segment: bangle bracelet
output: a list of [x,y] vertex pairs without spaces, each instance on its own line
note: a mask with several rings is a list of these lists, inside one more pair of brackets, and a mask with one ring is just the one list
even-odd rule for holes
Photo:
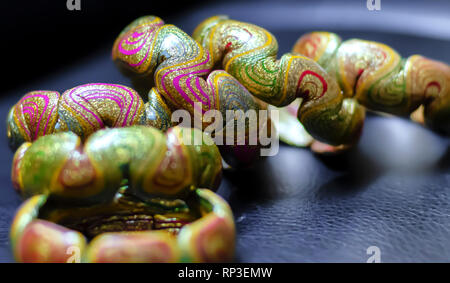
[[[67,260],[66,249],[74,246],[80,250],[84,261],[94,262],[125,261],[222,261],[231,259],[234,245],[234,224],[231,212],[225,201],[211,191],[197,188],[209,188],[215,190],[220,182],[222,165],[219,152],[216,146],[200,130],[176,127],[170,129],[164,134],[154,128],[142,126],[101,130],[89,136],[83,146],[79,137],[73,133],[67,132],[44,136],[32,143],[24,143],[14,155],[12,178],[16,188],[25,197],[31,197],[22,206],[17,213],[11,229],[11,240],[16,260],[25,262],[42,261],[58,262]],[[204,135],[200,145],[185,144],[199,135]],[[87,247],[85,236],[93,240]],[[165,230],[161,231],[147,231],[143,230]]]
[[[205,49],[191,37],[175,26],[166,24],[160,18],[153,16],[146,16],[137,19],[128,25],[119,35],[115,41],[112,52],[112,58],[122,73],[131,78],[134,86],[140,93],[147,93],[154,84],[151,91],[160,95],[172,111],[179,109],[187,110],[191,116],[202,115],[211,110],[218,110],[224,118],[228,110],[240,110],[244,112],[251,110],[257,110],[258,123],[266,124],[267,130],[271,129],[270,118],[265,121],[259,115],[258,110],[265,108],[265,104],[254,98],[233,76],[222,70],[212,71],[214,62],[209,52]],[[250,133],[259,131],[259,129],[250,129],[246,123],[245,134],[245,146],[240,146],[237,140],[234,145],[221,146],[221,151],[226,155],[230,154],[230,158],[223,158],[233,166],[239,166],[239,163],[250,164],[257,158],[261,144],[257,133],[258,140],[256,145],[247,146]],[[204,130],[209,123],[202,120]],[[227,139],[227,133],[222,139]]]
[[[170,207],[127,199],[126,194],[119,194],[113,204],[87,207],[60,208],[45,195],[35,195],[24,202],[16,214],[11,228],[10,239],[14,256],[17,262],[50,262],[54,263],[77,262],[225,262],[233,260],[235,240],[235,228],[232,213],[227,203],[218,195],[207,189],[195,189],[189,199],[189,205],[184,204]],[[84,226],[90,234],[84,235],[79,232],[82,223]]]
[[216,16],[207,19],[198,25],[193,34],[193,38],[209,51],[214,64],[221,67],[233,76],[258,98],[277,107],[286,106],[298,98],[302,98],[303,102],[298,112],[299,119],[305,128],[314,138],[333,145],[350,144],[358,140],[364,122],[365,110],[353,99],[348,99],[343,96],[337,83],[326,71],[310,58],[298,54],[286,53],[277,60],[278,45],[275,37],[263,28],[250,24],[228,19],[226,16]]
[[313,32],[300,37],[294,46],[293,51],[301,53],[315,60],[331,74],[335,77],[343,91],[345,96],[354,97],[360,103],[369,109],[404,116],[410,114],[422,105],[426,125],[435,130],[450,135],[450,66],[444,63],[426,58],[419,55],[413,55],[403,59],[395,50],[381,43],[357,39],[351,39],[343,42],[339,36],[333,33],[325,32]]
[[[164,134],[154,128],[142,126],[102,130],[92,134],[83,145],[80,139],[75,133],[67,132],[44,136],[32,143],[25,143],[17,150],[13,160],[12,177],[13,183],[22,196],[26,198],[36,194],[46,194],[65,202],[110,202],[126,178],[130,186],[130,190],[137,196],[143,199],[158,197],[181,197],[189,193],[191,189],[196,187],[215,189],[220,182],[222,165],[219,151],[207,135],[196,129],[177,127],[171,128]],[[203,143],[196,145],[189,139],[193,138]],[[194,136],[201,136],[201,139]]]
[[[342,42],[337,35],[326,32],[314,32],[301,37],[294,46],[293,53],[283,55],[280,60],[276,60],[277,48],[276,39],[267,31],[257,26],[228,19],[224,16],[215,16],[205,20],[195,29],[193,37],[210,51],[213,61],[239,80],[252,94],[265,101],[276,106],[284,106],[290,103],[297,97],[302,99],[289,108],[283,109],[280,119],[280,138],[290,144],[299,145],[309,145],[313,139],[299,127],[293,130],[291,117],[297,115],[303,125],[313,138],[326,143],[344,148],[357,142],[364,118],[364,106],[371,110],[387,112],[398,115],[408,115],[422,104],[425,123],[434,130],[450,134],[450,69],[448,65],[416,55],[403,59],[392,49],[384,44],[355,39]],[[311,60],[317,62],[323,69],[311,64]],[[296,132],[297,136],[289,138],[289,132]]]
[[[164,131],[175,125],[172,121],[172,111],[154,88],[149,92],[146,104],[136,91],[131,88],[118,84],[92,83],[78,86],[65,91],[62,95],[55,91],[33,91],[26,94],[10,109],[7,120],[7,133],[10,147],[15,150],[25,142],[32,142],[42,136],[55,133],[70,131],[76,134],[83,140],[98,130],[107,127],[126,127],[134,125],[146,125]],[[220,150],[225,161],[234,167],[249,166],[259,159],[260,145],[238,145],[237,140],[231,145],[221,145]],[[210,75],[215,84],[222,86],[222,92],[218,93],[221,103],[225,103],[226,98],[231,100],[230,107],[234,107],[233,89],[236,85],[229,83],[230,75],[224,75],[224,72],[217,71]],[[243,109],[253,108],[259,109],[258,104],[253,100],[248,100]],[[245,136],[247,140],[250,132],[246,123]],[[226,127],[225,120],[222,128]]]
[[[385,112],[396,115],[405,116],[411,114],[412,119],[425,124],[432,129],[445,134],[450,134],[450,68],[447,64],[417,55],[413,55],[407,58],[403,58],[394,50],[388,46],[381,43],[357,39],[351,39],[343,42],[338,35],[328,32],[311,32],[300,37],[293,48],[293,52],[301,53],[319,63],[332,76],[336,79],[346,97],[353,97],[361,104],[371,110]],[[299,106],[294,104],[282,109],[280,124],[287,128],[286,133],[294,128],[292,121]],[[302,138],[312,143],[312,139],[307,140],[307,133],[301,132],[294,136],[280,132],[280,138],[289,143]],[[315,143],[312,146],[313,150],[329,152],[338,149],[326,145]]]
[[160,96],[152,91],[148,95],[148,102],[144,104],[142,99],[134,89],[118,84],[92,83],[75,87],[66,91],[61,95],[55,91],[33,91],[26,94],[13,106],[9,112],[7,121],[8,127],[8,136],[10,147],[16,150],[23,142],[32,142],[42,136],[59,132],[72,131],[84,140],[94,132],[105,127],[124,127],[134,125],[147,125],[165,131],[172,126],[170,117],[171,112]]

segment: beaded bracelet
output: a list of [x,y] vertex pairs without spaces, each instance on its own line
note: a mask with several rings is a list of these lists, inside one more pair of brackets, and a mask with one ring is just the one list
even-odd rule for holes
[[[60,132],[70,131],[80,136],[83,141],[96,131],[106,127],[126,127],[134,125],[145,125],[164,131],[177,124],[172,119],[172,111],[167,105],[164,99],[153,89],[149,92],[145,103],[136,91],[131,88],[118,84],[92,83],[78,86],[65,91],[62,95],[55,91],[33,91],[26,94],[13,106],[9,112],[7,120],[7,133],[10,147],[15,150],[25,142],[31,142],[42,136]],[[259,159],[260,144],[238,146],[239,129],[235,133],[236,141],[230,145],[219,145],[223,157],[226,162],[234,167],[249,166]],[[222,91],[218,95],[220,103],[226,103],[227,98],[231,100],[230,104],[234,103],[233,95],[234,79],[229,83],[229,75],[224,75],[223,71],[217,71],[210,75],[215,84],[223,86],[213,88]],[[241,109],[253,108],[258,110],[260,104],[249,98],[243,102]],[[251,132],[247,124],[245,124],[244,138],[248,138]],[[219,129],[225,129],[230,121],[224,121]],[[216,131],[216,139],[220,132]],[[246,96],[251,99],[251,94]]]
[[[343,148],[356,143],[362,128],[364,117],[364,109],[360,104],[372,110],[381,111],[399,115],[410,114],[422,103],[425,123],[433,129],[450,134],[450,69],[448,65],[416,55],[403,59],[392,49],[383,44],[360,40],[351,40],[343,42],[337,35],[325,32],[314,32],[301,37],[293,48],[293,53],[284,54],[278,61],[276,57],[278,48],[276,40],[269,32],[257,26],[229,19],[225,16],[215,16],[205,20],[194,30],[193,37],[210,51],[212,60],[216,65],[222,67],[241,82],[252,94],[265,101],[276,106],[284,106],[299,98],[292,106],[284,109],[280,116],[280,138],[291,144],[306,145],[313,140],[308,134],[297,127],[297,136],[293,136],[292,117],[296,115],[309,133],[317,140]],[[312,59],[325,69],[323,69],[312,63]]]
[[[227,203],[215,193],[206,189],[197,189],[191,194],[189,206],[167,208],[133,200],[132,207],[124,195],[118,195],[115,202],[108,206],[97,205],[91,208],[71,208],[61,209],[45,195],[36,195],[25,201],[16,214],[11,228],[10,239],[14,257],[19,262],[57,263],[74,262],[224,262],[232,260],[234,252],[235,230],[232,213]],[[95,233],[87,237],[79,232],[79,227],[67,228],[77,222],[82,223]],[[122,214],[105,214],[111,211]],[[56,224],[64,221],[64,225]]]
[[[66,262],[70,256],[66,249],[78,249],[83,260],[88,262],[179,261],[226,261],[232,258],[234,247],[234,224],[231,211],[225,201],[211,191],[202,188],[216,189],[220,181],[222,164],[218,148],[200,130],[177,127],[171,128],[164,134],[154,128],[142,126],[101,130],[93,134],[82,144],[80,137],[70,131],[41,137],[34,142],[24,143],[16,152],[13,163],[12,178],[16,189],[25,197],[31,197],[22,206],[17,213],[11,229],[11,241],[16,260],[26,262]],[[198,135],[202,135],[204,143],[197,145],[190,144]],[[86,248],[86,237],[93,240]]]
[[233,76],[258,98],[277,107],[286,106],[298,98],[302,98],[303,102],[298,112],[298,118],[307,130],[314,138],[333,145],[351,144],[358,140],[364,122],[365,110],[354,100],[343,96],[337,83],[324,69],[311,59],[299,54],[287,53],[277,60],[278,45],[275,37],[263,28],[250,24],[228,19],[226,16],[215,16],[207,19],[198,25],[193,34],[193,38],[209,51],[214,65],[221,67]]
[[[411,119],[426,125],[435,131],[450,135],[450,67],[444,63],[429,59],[419,55],[413,55],[407,58],[401,58],[397,52],[388,46],[377,42],[355,39],[351,39],[343,42],[338,35],[328,32],[311,32],[300,37],[293,48],[293,52],[297,52],[313,59],[326,69],[328,73],[336,78],[345,96],[355,98],[368,109],[403,116],[410,114]],[[308,138],[308,133],[302,131],[292,122],[300,104],[296,103],[280,110],[280,125],[286,129],[280,131],[280,139],[290,144],[304,146],[312,142],[312,138]],[[314,151],[325,152],[339,151],[346,148],[333,147],[325,144],[313,142],[311,147]]]
[[[388,46],[381,43],[357,39],[351,39],[343,42],[338,35],[328,32],[311,32],[300,37],[293,48],[293,52],[301,53],[317,62],[326,69],[328,73],[336,78],[346,97],[353,97],[368,109],[403,116],[410,114],[413,120],[425,124],[433,130],[446,134],[450,134],[450,67],[444,63],[429,59],[419,55],[413,55],[407,58],[401,58],[397,52]],[[295,128],[287,126],[292,124],[298,105],[292,105],[282,110],[284,120],[279,122],[291,129]],[[296,139],[308,140],[307,133],[299,132],[297,136],[280,133],[280,138],[290,143]],[[314,142],[312,148],[316,151],[327,152],[341,149]]]
[[450,66],[441,62],[429,59],[419,55],[413,55],[403,59],[395,50],[381,43],[357,39],[351,39],[343,42],[339,36],[333,33],[325,32],[312,32],[301,37],[294,46],[293,51],[301,53],[313,59],[326,69],[328,73],[335,77],[346,97],[354,97],[361,104],[369,109],[402,116],[409,115],[421,105],[423,106],[425,122],[427,126],[437,131],[450,135]]
[[55,91],[33,91],[26,94],[13,106],[9,112],[7,121],[8,129],[8,136],[10,147],[15,150],[25,142],[31,142],[42,136],[59,132],[72,131],[84,140],[94,132],[105,127],[125,127],[133,125],[147,125],[165,131],[172,125],[170,118],[170,111],[162,99],[156,93],[150,92],[148,96],[148,102],[144,104],[143,100],[135,90],[119,84],[92,83],[75,87],[66,91],[61,95]]
[[[115,41],[112,52],[112,58],[122,73],[131,78],[134,86],[141,94],[150,91],[162,97],[172,111],[178,109],[187,110],[193,117],[197,114],[202,115],[211,110],[218,110],[224,118],[228,110],[240,110],[245,113],[250,110],[258,111],[266,108],[266,104],[253,97],[233,76],[222,70],[213,71],[214,61],[211,54],[192,38],[180,29],[172,25],[165,24],[158,16],[144,16],[130,23],[119,35]],[[257,146],[244,146],[244,151],[240,146],[220,147],[225,152],[233,152],[232,157],[225,161],[234,165],[241,163],[248,164],[258,157],[254,152],[259,150],[260,144],[258,131],[261,129],[251,129],[246,125],[246,140],[252,131],[258,136]],[[258,123],[265,124],[268,131],[273,130],[269,118],[265,120],[258,115]],[[203,129],[208,125],[203,119]],[[244,144],[249,145],[247,139]],[[226,133],[223,139],[227,139]]]

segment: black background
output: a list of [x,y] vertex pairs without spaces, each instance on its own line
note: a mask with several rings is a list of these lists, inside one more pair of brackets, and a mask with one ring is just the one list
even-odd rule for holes
[[29,1],[3,1],[1,14],[2,38],[1,52],[4,56],[2,61],[3,65],[9,72],[3,84],[7,90],[15,87],[25,81],[35,80],[48,72],[57,71],[85,56],[114,38],[121,29],[135,18],[147,14],[143,11],[151,11],[151,13],[162,17],[175,16],[187,10],[187,6],[194,8],[206,1],[183,1],[189,5],[174,2],[129,0],[125,1],[113,0],[81,0],[81,11],[71,11],[67,9],[66,0],[45,0]]
[[[450,156],[448,140],[404,119],[373,115],[369,115],[360,144],[350,153],[337,157],[319,157],[304,149],[281,146],[279,154],[249,171],[227,172],[219,193],[229,201],[234,212],[237,226],[237,261],[252,262],[299,262],[348,261],[365,262],[368,257],[365,250],[373,244],[381,249],[381,261],[450,261]],[[67,11],[65,0],[50,1],[9,1],[2,4],[1,14],[2,34],[1,52],[3,65],[0,117],[6,119],[7,110],[25,93],[35,89],[49,89],[61,91],[87,82],[109,82],[131,84],[116,69],[110,59],[110,49],[115,38],[124,26],[138,16],[155,14],[191,33],[196,24],[208,16],[226,13],[237,19],[252,22],[265,27],[277,37],[281,53],[288,52],[298,37],[305,32],[317,29],[325,29],[337,32],[345,38],[356,37],[380,41],[389,44],[405,56],[417,53],[450,63],[450,27],[449,23],[450,3],[446,1],[382,1],[382,11],[368,12],[365,0],[339,1],[185,1],[179,3],[168,1],[101,1],[81,0],[81,11]],[[0,146],[0,242],[0,261],[11,261],[8,236],[10,222],[21,200],[13,191],[10,179],[12,153],[7,146],[5,124],[1,122],[0,133],[4,133]]]

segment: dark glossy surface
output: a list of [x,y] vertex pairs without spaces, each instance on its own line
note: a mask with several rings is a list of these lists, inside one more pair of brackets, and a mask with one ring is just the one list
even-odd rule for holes
[[[337,157],[319,157],[304,149],[281,146],[278,154],[251,170],[227,172],[219,191],[230,203],[235,215],[237,227],[237,260],[245,262],[301,262],[346,261],[365,262],[369,257],[366,253],[367,247],[375,245],[381,249],[381,261],[450,261],[450,161],[449,140],[405,119],[369,115],[359,146],[347,154]],[[90,56],[58,73],[49,75],[40,81],[20,86],[6,95],[0,104],[0,117],[5,121],[8,110],[25,92],[36,89],[48,89],[61,91],[79,84],[93,82],[130,83],[115,68],[109,57],[109,45],[103,49],[97,50]],[[418,53],[450,63],[450,41],[424,38],[395,33],[354,30],[344,31],[332,26],[345,38],[356,37],[381,41],[392,46],[403,55]],[[13,190],[10,179],[10,168],[13,154],[7,146],[5,124],[1,123],[0,132],[3,136],[0,146],[0,180],[3,186],[0,191],[0,262],[12,261],[8,236],[10,223],[16,209],[21,201]],[[303,29],[271,29],[279,41],[280,51],[287,53],[300,34],[311,28]],[[195,24],[178,19],[174,22],[190,31]],[[214,10],[211,15],[221,12]]]

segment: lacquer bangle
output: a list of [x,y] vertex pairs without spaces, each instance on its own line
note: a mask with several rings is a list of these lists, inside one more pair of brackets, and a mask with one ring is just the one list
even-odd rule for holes
[[346,97],[354,97],[359,103],[372,110],[385,112],[401,116],[405,116],[410,114],[422,104],[425,123],[431,128],[450,135],[450,66],[442,62],[426,58],[420,55],[413,55],[403,59],[393,48],[381,43],[358,39],[353,39],[342,41],[338,35],[328,32],[312,32],[299,38],[292,50],[313,59],[326,69],[331,76],[335,77]]
[[32,91],[24,95],[10,110],[7,119],[9,144],[12,149],[17,149],[23,142],[32,142],[42,136],[59,132],[71,131],[79,136],[83,140],[98,130],[107,127],[125,127],[135,125],[148,125],[164,131],[173,125],[170,118],[171,112],[159,95],[150,91],[148,95],[148,102],[144,103],[142,99],[136,91],[129,87],[117,84],[97,83],[91,83],[74,87],[66,91],[61,96],[58,92],[44,90]]
[[195,189],[189,199],[189,204],[163,206],[132,199],[124,194],[118,194],[114,203],[107,205],[100,204],[90,207],[59,208],[57,203],[50,201],[47,195],[35,195],[24,202],[18,210],[12,224],[10,238],[12,248],[15,259],[19,262],[59,263],[94,262],[148,262],[227,262],[233,260],[235,240],[235,228],[232,213],[227,203],[218,195],[207,189]]
[[303,101],[297,114],[300,121],[306,129],[314,138],[333,145],[351,144],[358,140],[363,125],[365,114],[364,108],[359,105],[355,99],[347,98],[343,95],[335,79],[331,76],[317,63],[304,55],[291,53],[284,54],[277,60],[278,45],[275,37],[266,30],[258,26],[251,24],[229,19],[225,16],[215,16],[207,19],[198,25],[193,34],[193,38],[197,41],[209,52],[214,65],[218,68],[222,68],[234,77],[256,97],[272,105],[279,107],[285,106],[302,97]]
[[[234,224],[231,211],[225,201],[208,189],[216,190],[220,182],[222,165],[218,148],[198,129],[175,127],[168,130],[165,134],[151,127],[133,126],[125,128],[98,130],[83,143],[75,133],[67,132],[44,136],[31,143],[24,143],[14,155],[12,178],[16,188],[27,200],[18,211],[11,229],[11,241],[16,260],[26,262],[58,262],[70,260],[69,251],[78,251],[81,259],[88,262],[122,262],[227,261],[232,259],[234,248]],[[200,140],[202,144],[195,144],[195,140]]]
[[[132,80],[136,89],[142,94],[152,91],[159,94],[166,102],[172,111],[182,109],[188,111],[191,116],[199,115],[201,117],[209,111],[214,110],[219,111],[224,121],[228,110],[246,112],[253,109],[259,116],[259,110],[264,109],[266,104],[254,98],[241,83],[228,73],[222,70],[213,71],[214,61],[212,55],[191,37],[180,29],[172,25],[166,24],[157,16],[144,16],[130,23],[119,35],[115,41],[112,52],[112,58],[121,71]],[[253,159],[258,159],[260,145],[258,129],[252,129],[247,124],[245,130],[246,140],[245,145],[240,145],[237,140],[234,145],[225,144],[221,149],[225,154],[229,153],[233,155],[226,161],[231,162],[233,166],[240,163],[251,164]],[[256,134],[258,140],[256,144],[249,146],[248,138],[252,132]],[[271,129],[270,118],[265,120],[258,116],[258,120],[265,124],[267,128]],[[205,129],[211,122],[202,119],[202,125]],[[223,139],[227,139],[228,134],[224,134]]]

